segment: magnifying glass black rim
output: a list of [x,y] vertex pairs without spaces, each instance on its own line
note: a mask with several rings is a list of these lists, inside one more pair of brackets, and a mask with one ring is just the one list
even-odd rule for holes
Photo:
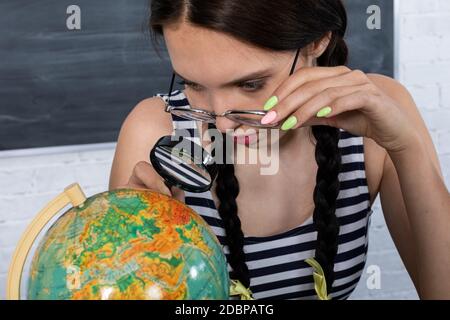
[[168,174],[166,170],[162,167],[159,161],[156,156],[156,147],[167,147],[171,148],[177,145],[183,140],[183,136],[179,136],[177,137],[168,135],[170,136],[164,136],[160,138],[152,149],[150,153],[150,160],[152,165],[155,169],[165,181],[169,184],[180,188],[186,191],[197,193],[208,191],[211,187],[216,177],[218,171],[217,166],[214,162],[209,164],[205,164],[206,159],[209,155],[202,147],[196,144],[192,141],[188,141],[191,145],[190,150],[195,150],[195,148],[202,148],[202,162],[201,166],[206,169],[209,174],[211,178],[211,182],[203,187],[195,187],[186,183],[182,182]]

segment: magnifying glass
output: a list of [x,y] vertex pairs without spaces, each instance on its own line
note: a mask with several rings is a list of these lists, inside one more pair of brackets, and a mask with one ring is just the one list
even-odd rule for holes
[[208,191],[211,187],[217,175],[218,169],[213,157],[201,146],[194,142],[181,136],[163,136],[157,142],[150,153],[150,160],[153,167],[164,180],[169,189],[173,186],[178,187],[186,191],[197,193]]

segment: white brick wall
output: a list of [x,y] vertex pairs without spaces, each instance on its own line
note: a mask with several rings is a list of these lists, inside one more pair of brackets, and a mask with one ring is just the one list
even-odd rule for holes
[[[97,146],[97,150],[69,151],[65,148],[48,148],[36,151],[44,154],[15,157],[8,156],[8,152],[0,153],[0,299],[5,297],[6,274],[11,254],[19,236],[35,213],[69,184],[78,181],[88,197],[107,189],[109,172],[114,150],[114,144]],[[437,148],[447,185],[450,185],[450,103],[450,7],[450,0],[398,0],[398,31],[398,57],[397,62],[398,78],[412,93],[422,113]],[[365,271],[352,299],[416,299],[417,295],[387,231],[378,200],[375,204],[371,224],[369,253],[367,265],[378,265],[381,269],[381,290],[369,290],[366,285],[368,275]]]
[[[0,299],[5,299],[6,275],[12,253],[17,242],[24,229],[37,212],[41,209],[67,186],[74,182],[79,182],[87,196],[107,190],[110,169],[114,152],[115,144],[103,144],[96,146],[95,150],[75,151],[70,152],[65,148],[44,148],[36,151],[42,154],[36,155],[13,157],[6,156],[9,152],[0,153]],[[86,149],[92,149],[89,145]]]
[[[447,186],[450,185],[450,59],[450,0],[398,0],[397,5],[397,44],[398,52],[397,60],[398,80],[406,86],[413,96],[429,129],[438,152]],[[369,253],[367,265],[379,265],[382,273],[380,290],[368,290],[366,284],[367,274],[365,274],[352,297],[358,299],[414,299],[418,298],[411,281],[405,270],[385,225],[378,198],[374,206],[374,211],[370,235]]]

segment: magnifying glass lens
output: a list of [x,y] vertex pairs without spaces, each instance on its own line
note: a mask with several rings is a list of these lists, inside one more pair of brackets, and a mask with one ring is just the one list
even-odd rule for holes
[[[196,158],[192,155],[184,148],[179,146],[184,144],[168,143],[167,139],[160,139],[152,150],[150,157],[153,166],[158,173],[165,179],[166,185],[174,185],[184,190],[194,192],[203,192],[209,190],[212,184],[216,170],[215,165],[210,163],[206,165],[203,159],[210,159],[209,155],[202,149],[203,160]],[[195,148],[201,148],[199,145]]]

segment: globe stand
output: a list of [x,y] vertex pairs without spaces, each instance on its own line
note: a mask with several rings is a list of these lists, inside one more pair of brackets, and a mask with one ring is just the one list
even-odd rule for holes
[[78,183],[73,183],[64,189],[64,191],[50,202],[37,215],[28,226],[19,241],[12,258],[8,275],[7,284],[7,292],[6,297],[10,300],[20,300],[20,293],[21,277],[26,259],[34,241],[42,230],[54,216],[60,212],[63,208],[69,204],[75,207],[81,207],[85,201],[86,197]]

